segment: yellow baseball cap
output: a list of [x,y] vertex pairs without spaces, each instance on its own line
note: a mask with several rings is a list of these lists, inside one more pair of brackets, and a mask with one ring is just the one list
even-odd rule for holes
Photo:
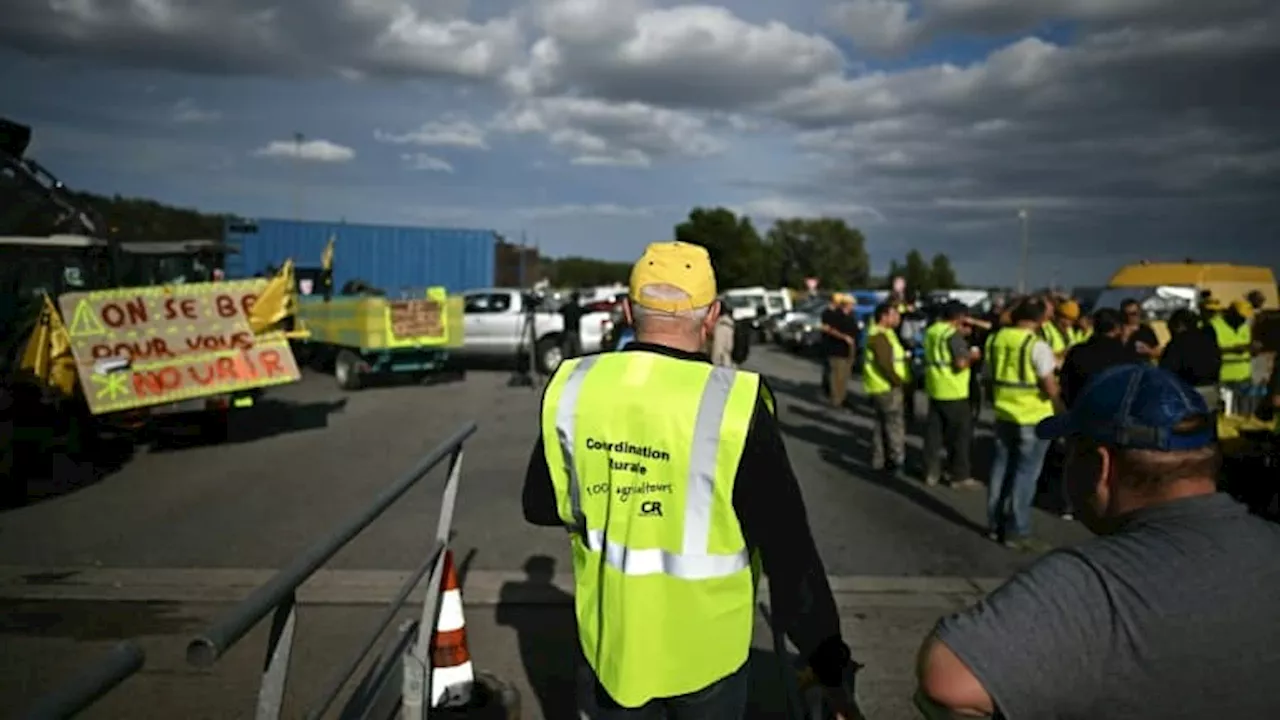
[[1062,317],[1070,320],[1074,320],[1080,318],[1080,306],[1074,301],[1068,300],[1058,304],[1056,310],[1057,314]]
[[1219,312],[1223,310],[1222,302],[1218,298],[1210,297],[1204,300],[1201,304],[1202,310],[1213,312]]
[[1242,317],[1247,319],[1252,317],[1254,313],[1254,309],[1250,303],[1244,300],[1236,300],[1231,303],[1231,308]]
[[[707,250],[702,246],[675,241],[651,243],[632,268],[629,295],[632,302],[643,307],[664,312],[677,312],[709,306],[717,299],[716,279]],[[642,293],[643,288],[654,285],[664,285],[679,289],[688,295],[687,299],[668,299]]]

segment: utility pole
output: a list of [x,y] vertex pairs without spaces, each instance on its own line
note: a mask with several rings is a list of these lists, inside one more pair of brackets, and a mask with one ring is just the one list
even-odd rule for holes
[[1019,271],[1018,290],[1019,294],[1026,294],[1028,281],[1028,261],[1029,239],[1029,211],[1024,208],[1019,210],[1018,216],[1021,222],[1021,257]]
[[294,203],[293,213],[295,221],[301,221],[302,217],[302,191],[303,175],[301,146],[304,140],[304,135],[300,132],[295,132],[293,137],[294,141],[295,152],[294,163],[295,161],[294,195],[293,199]]

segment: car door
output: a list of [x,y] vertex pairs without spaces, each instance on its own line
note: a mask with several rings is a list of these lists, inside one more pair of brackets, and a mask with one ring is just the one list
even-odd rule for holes
[[464,349],[467,354],[490,356],[512,352],[518,329],[515,324],[519,319],[519,314],[511,312],[511,294],[503,292],[482,291],[464,294]]

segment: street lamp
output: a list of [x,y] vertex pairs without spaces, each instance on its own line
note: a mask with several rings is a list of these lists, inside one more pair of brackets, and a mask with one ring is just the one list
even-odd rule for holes
[[1019,294],[1024,294],[1027,292],[1028,270],[1029,226],[1029,211],[1024,208],[1019,210],[1018,215],[1021,222],[1022,235],[1021,242],[1021,259],[1019,269],[1019,282],[1018,286]]

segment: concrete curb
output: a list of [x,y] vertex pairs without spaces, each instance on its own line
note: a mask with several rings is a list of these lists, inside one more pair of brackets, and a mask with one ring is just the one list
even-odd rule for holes
[[[202,568],[113,568],[97,567],[41,568],[0,566],[0,599],[15,601],[90,601],[200,603],[236,603],[275,574],[271,569]],[[1003,579],[936,576],[832,576],[829,581],[841,607],[857,606],[926,607],[950,607],[974,601],[1001,583]],[[490,606],[499,604],[556,606],[571,604],[573,588],[572,575],[563,573],[553,577],[550,583],[531,583],[522,571],[471,570],[463,580],[464,601],[467,606]],[[299,601],[311,605],[381,605],[389,601],[407,578],[408,571],[376,570],[320,570],[299,590]],[[761,586],[761,598],[767,598],[767,579]],[[420,588],[409,599],[421,599]]]

